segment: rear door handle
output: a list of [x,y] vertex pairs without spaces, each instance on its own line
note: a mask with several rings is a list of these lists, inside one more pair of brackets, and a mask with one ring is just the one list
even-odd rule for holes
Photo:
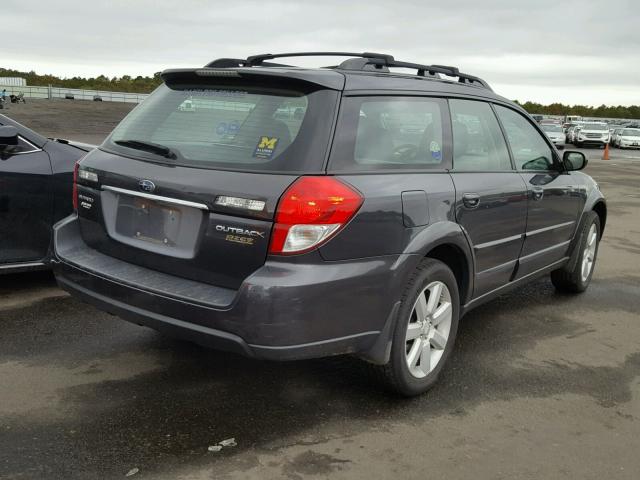
[[541,187],[533,187],[532,190],[532,196],[533,200],[538,201],[542,199],[544,195],[544,189]]
[[465,206],[466,207],[470,209],[474,209],[478,207],[480,202],[480,197],[478,194],[474,193],[464,193],[462,199],[463,197],[463,202]]

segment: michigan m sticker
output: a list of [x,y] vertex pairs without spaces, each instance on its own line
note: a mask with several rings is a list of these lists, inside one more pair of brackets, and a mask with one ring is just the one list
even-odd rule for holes
[[259,140],[253,155],[255,158],[271,159],[276,149],[279,138],[275,137],[261,136]]

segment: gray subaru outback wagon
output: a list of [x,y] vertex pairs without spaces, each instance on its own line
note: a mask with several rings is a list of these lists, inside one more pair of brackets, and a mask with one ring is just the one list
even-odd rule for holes
[[[608,210],[596,183],[580,170],[587,164],[583,153],[567,151],[562,156],[523,108],[495,94],[485,81],[452,67],[401,62],[389,55],[372,53],[312,52],[217,59],[203,68],[167,70],[161,75],[165,83],[125,118],[101,146],[76,164],[74,195],[75,213],[55,226],[55,270],[59,284],[77,297],[127,320],[212,347],[263,359],[288,360],[352,353],[367,361],[395,391],[409,396],[423,392],[435,382],[453,348],[460,317],[474,307],[548,273],[558,290],[582,293],[590,282]],[[340,65],[321,68],[297,68],[272,61],[284,56],[348,56]]]

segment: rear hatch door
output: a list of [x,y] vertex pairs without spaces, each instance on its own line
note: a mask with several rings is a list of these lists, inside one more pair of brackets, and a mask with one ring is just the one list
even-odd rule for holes
[[[229,288],[237,288],[243,280],[265,262],[277,202],[288,186],[302,174],[318,174],[324,171],[340,91],[323,84],[282,75],[250,73],[228,77],[211,75],[211,68],[205,76],[192,71],[173,72],[165,78],[166,83],[126,117],[100,148],[88,154],[81,162],[78,177],[78,211],[83,239],[92,248],[121,260],[174,275]],[[334,82],[338,73],[326,72]]]

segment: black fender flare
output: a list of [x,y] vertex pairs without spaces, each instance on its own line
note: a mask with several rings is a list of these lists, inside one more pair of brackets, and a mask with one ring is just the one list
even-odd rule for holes
[[457,223],[450,221],[441,221],[432,224],[420,231],[409,243],[404,253],[411,254],[419,254],[423,257],[427,256],[438,247],[447,246],[453,247],[460,253],[464,272],[463,278],[459,279],[460,291],[460,299],[462,304],[468,302],[473,292],[473,282],[475,271],[475,257],[469,240],[463,228]]
[[569,260],[562,268],[563,270],[572,271],[575,267],[578,257],[578,251],[577,247],[581,241],[580,234],[588,213],[588,212],[595,211],[600,215],[596,209],[601,209],[604,214],[604,218],[601,217],[601,225],[600,238],[602,238],[606,222],[607,207],[605,198],[599,190],[595,187],[591,189],[588,195],[576,226],[573,237],[568,250],[569,254]]
[[[412,239],[403,253],[417,264],[421,260],[439,247],[455,248],[462,257],[462,262],[466,274],[463,279],[458,279],[464,284],[460,293],[461,309],[462,315],[462,306],[469,301],[473,291],[474,263],[474,257],[468,240],[462,228],[456,223],[448,221],[440,221],[432,224],[419,231]],[[380,365],[385,364],[389,361],[391,348],[391,341],[397,320],[397,316],[400,305],[399,300],[394,305],[378,337],[370,349],[359,354],[360,358],[372,363]]]

